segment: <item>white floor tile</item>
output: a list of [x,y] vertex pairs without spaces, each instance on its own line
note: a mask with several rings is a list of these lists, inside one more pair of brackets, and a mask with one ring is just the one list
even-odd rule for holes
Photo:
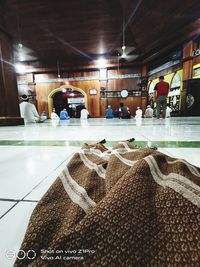
[[[42,124],[35,124],[23,126],[7,127],[1,127],[0,136],[0,198],[9,199],[5,202],[0,200],[0,216],[10,209],[15,203],[8,200],[13,199],[40,200],[45,193],[59,175],[64,167],[68,158],[71,154],[79,149],[81,143],[85,141],[98,141],[105,138],[108,141],[119,141],[128,139],[134,137],[136,141],[147,141],[150,146],[160,141],[164,141],[162,147],[158,147],[158,150],[170,156],[184,159],[195,165],[200,167],[200,117],[175,117],[166,120],[144,119],[137,121],[135,119],[125,120],[114,119],[108,120],[104,118],[92,118],[85,122],[82,122],[78,119],[71,119],[67,122],[63,122],[53,125],[50,120]],[[28,222],[31,212],[37,203],[32,202],[20,202],[0,219],[0,267],[11,267],[14,261],[6,259],[6,250],[11,249],[17,251],[20,247]],[[190,142],[198,140],[198,144],[192,143],[190,148],[184,147],[172,147],[182,141]],[[30,144],[30,140],[35,141],[53,141],[45,145],[41,143]],[[64,144],[55,144],[54,141],[64,141]],[[13,142],[9,146],[5,141]],[[24,141],[28,141],[27,145],[23,146]],[[174,142],[171,148],[169,141]]]
[[59,165],[66,161],[68,157],[74,149],[67,147],[28,147],[4,146],[0,146],[0,166],[1,164],[0,173],[0,198],[17,199],[21,199],[33,190],[44,178],[49,176]]
[[174,157],[178,158],[183,159],[194,165],[198,167],[200,167],[200,148],[166,148],[165,150]]
[[0,199],[0,217],[7,212],[10,208],[16,204],[16,202],[10,201],[1,201]]
[[[53,183],[56,180],[71,158],[71,156],[69,156],[69,158],[59,166],[47,177],[29,194],[27,196],[25,199],[26,200],[35,200],[39,201],[47,191]],[[74,152],[77,151],[77,148],[74,148]]]
[[17,252],[19,249],[25,233],[29,220],[31,214],[37,203],[24,202],[20,202],[7,214],[0,220],[0,234],[1,238],[0,247],[0,266],[5,267],[9,267],[13,266],[15,259],[7,259],[6,254],[8,250],[13,250],[11,251]]

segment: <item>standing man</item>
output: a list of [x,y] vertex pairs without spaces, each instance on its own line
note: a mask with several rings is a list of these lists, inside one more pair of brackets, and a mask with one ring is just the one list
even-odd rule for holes
[[165,82],[164,80],[164,76],[160,76],[159,78],[159,82],[155,85],[154,92],[154,97],[156,101],[157,105],[157,119],[161,118],[160,117],[161,108],[162,106],[162,118],[165,119],[167,103],[167,98],[169,90],[169,83]]

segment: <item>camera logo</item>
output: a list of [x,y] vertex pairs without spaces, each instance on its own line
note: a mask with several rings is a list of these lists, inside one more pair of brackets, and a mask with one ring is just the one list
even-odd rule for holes
[[13,250],[9,250],[7,251],[6,252],[6,258],[10,260],[13,259],[18,258],[16,259],[22,260],[26,258],[32,260],[33,258],[34,260],[36,256],[36,252],[33,250],[28,250],[27,252],[23,250],[19,250],[17,251]]

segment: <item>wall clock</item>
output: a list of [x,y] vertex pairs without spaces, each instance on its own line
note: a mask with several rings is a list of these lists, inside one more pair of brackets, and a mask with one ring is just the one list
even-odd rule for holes
[[128,91],[124,89],[124,90],[121,91],[120,94],[122,98],[124,98],[128,97]]

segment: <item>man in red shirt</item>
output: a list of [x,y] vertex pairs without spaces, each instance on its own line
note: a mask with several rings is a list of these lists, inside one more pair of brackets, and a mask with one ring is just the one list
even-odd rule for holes
[[160,76],[159,78],[159,82],[155,85],[154,92],[154,96],[156,100],[157,106],[157,119],[161,118],[160,117],[161,109],[162,106],[162,118],[165,118],[166,112],[167,102],[167,98],[169,90],[169,83],[165,82],[164,80],[164,76]]

